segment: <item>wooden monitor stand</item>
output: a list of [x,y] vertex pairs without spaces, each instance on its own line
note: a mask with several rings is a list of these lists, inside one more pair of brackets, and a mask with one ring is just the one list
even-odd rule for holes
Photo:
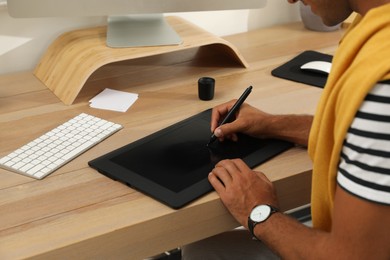
[[176,31],[181,37],[183,41],[181,45],[148,47],[126,48],[111,48],[106,46],[106,27],[100,27],[84,29],[67,32],[60,36],[51,44],[35,69],[34,74],[40,80],[66,105],[71,105],[74,101],[87,80],[94,71],[106,64],[126,60],[173,52],[201,46],[213,45],[217,46],[228,55],[232,57],[245,67],[249,67],[247,63],[234,46],[225,40],[218,37],[178,17],[166,17],[167,21]]

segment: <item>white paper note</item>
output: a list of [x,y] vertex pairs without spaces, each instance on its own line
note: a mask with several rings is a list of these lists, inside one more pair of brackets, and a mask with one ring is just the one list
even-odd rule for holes
[[95,108],[122,112],[126,112],[131,105],[133,105],[138,98],[138,94],[125,92],[107,88],[90,100],[90,107]]

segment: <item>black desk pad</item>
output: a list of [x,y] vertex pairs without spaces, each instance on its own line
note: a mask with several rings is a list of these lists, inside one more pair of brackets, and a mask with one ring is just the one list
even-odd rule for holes
[[324,61],[331,62],[333,57],[333,56],[314,51],[309,50],[300,54],[294,58],[282,65],[278,67],[271,71],[271,73],[273,76],[306,84],[322,88],[325,86],[327,79],[327,75],[325,75],[313,72],[300,70],[300,67],[304,64],[311,61]]
[[292,144],[284,141],[267,139],[258,139],[240,134],[238,142],[227,141],[221,142],[216,141],[208,147],[206,146],[211,136],[210,127],[211,109],[209,109],[157,132],[93,160],[88,163],[92,168],[115,180],[120,181],[131,187],[136,189],[171,207],[176,209],[181,207],[212,190],[207,177],[209,173],[214,167],[216,163],[223,159],[241,158],[252,168],[264,162],[274,156],[290,148]]

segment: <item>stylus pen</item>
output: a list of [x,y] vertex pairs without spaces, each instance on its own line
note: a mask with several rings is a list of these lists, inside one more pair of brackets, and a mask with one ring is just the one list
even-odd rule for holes
[[[228,113],[219,126],[220,126],[230,121],[235,114],[240,108],[240,107],[246,99],[251,92],[252,90],[252,86],[249,86],[244,92],[233,106],[228,112]],[[217,138],[214,133],[213,133],[208,144],[206,145],[208,146],[216,140]]]

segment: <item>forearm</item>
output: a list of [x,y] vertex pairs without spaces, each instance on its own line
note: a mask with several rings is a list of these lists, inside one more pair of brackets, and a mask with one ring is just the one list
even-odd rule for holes
[[309,115],[271,115],[267,120],[267,124],[265,124],[264,132],[266,136],[270,137],[284,140],[292,142],[298,145],[301,145],[307,147],[311,125],[313,120],[313,116]]
[[331,234],[310,228],[302,224],[290,217],[281,213],[276,213],[270,217],[267,221],[256,226],[254,231],[256,236],[283,259],[321,259],[322,256],[326,256],[327,246],[325,242]]
[[[371,259],[389,259],[388,241],[388,226],[381,221],[378,227],[382,227],[381,231],[376,230],[372,231],[372,226],[368,225],[362,225],[357,227],[348,223],[356,221],[350,218],[347,222],[341,223],[343,227],[336,227],[343,230],[327,232],[305,226],[294,219],[281,213],[275,213],[266,221],[255,226],[254,233],[260,240],[283,259],[316,259],[320,260],[335,259],[354,259],[358,260]],[[346,230],[344,226],[350,226]]]

